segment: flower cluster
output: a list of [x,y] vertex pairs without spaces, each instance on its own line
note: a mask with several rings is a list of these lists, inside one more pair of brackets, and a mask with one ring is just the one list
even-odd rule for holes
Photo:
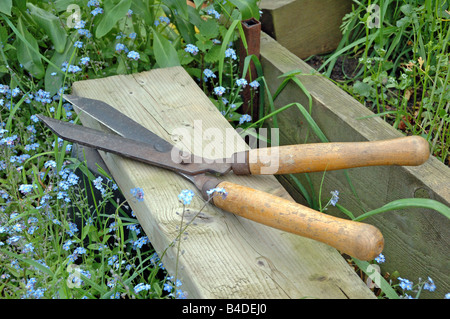
[[336,206],[337,203],[339,199],[339,191],[337,190],[329,192],[331,193],[332,197],[330,200],[330,204],[334,206]]
[[159,24],[164,24],[169,25],[170,23],[170,19],[168,17],[164,16],[161,16],[157,19],[155,19],[154,24],[156,26],[161,25]]
[[47,290],[44,288],[37,288],[36,286],[37,280],[33,277],[28,279],[25,286],[26,290],[26,294],[22,298],[29,299],[40,299],[44,296],[44,292]]
[[228,57],[234,60],[237,60],[237,58],[235,50],[231,48],[229,48],[225,50],[225,57]]
[[[420,277],[419,279],[419,283],[416,285],[411,281],[405,278],[399,277],[397,278],[399,282],[398,286],[403,290],[404,295],[402,296],[407,299],[415,299],[409,294],[412,292],[416,292],[416,299],[420,294],[421,290],[426,290],[432,292],[436,291],[436,286],[433,280],[429,277],[428,277],[426,281],[422,281]],[[450,294],[446,294],[445,298],[448,298],[446,297]]]
[[115,182],[108,178],[106,178],[106,183],[103,183],[103,177],[101,176],[99,176],[93,180],[93,184],[96,189],[100,191],[101,195],[104,197],[108,194],[108,190],[110,190],[110,189],[114,191],[118,189],[118,187],[116,183]]
[[194,55],[198,54],[199,50],[200,49],[196,46],[192,44],[187,44],[186,49],[185,47],[185,51]]
[[177,299],[184,299],[187,297],[187,293],[182,291],[180,288],[182,284],[181,280],[177,279],[175,281],[173,276],[168,276],[165,280],[163,287],[163,291],[169,293],[169,296],[174,297]]
[[239,122],[239,124],[242,124],[246,122],[251,122],[252,119],[250,115],[246,114],[244,114],[240,117]]
[[137,187],[130,190],[131,195],[136,199],[137,199],[138,202],[142,202],[144,199],[144,192],[142,188],[138,187]]
[[219,96],[222,96],[226,91],[226,90],[223,86],[219,86],[214,88],[214,93]]
[[185,205],[189,205],[191,202],[194,196],[194,192],[190,190],[182,190],[180,194],[178,195],[178,199]]

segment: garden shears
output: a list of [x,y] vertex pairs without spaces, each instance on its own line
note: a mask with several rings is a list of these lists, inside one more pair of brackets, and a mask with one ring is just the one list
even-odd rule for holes
[[[418,136],[404,137],[381,141],[317,143],[293,145],[254,149],[235,153],[229,158],[212,160],[183,151],[136,122],[103,101],[65,94],[64,98],[78,109],[113,131],[109,133],[39,115],[39,119],[57,135],[67,141],[108,152],[174,171],[190,181],[198,188],[205,200],[224,210],[248,219],[285,231],[322,242],[361,260],[372,260],[382,252],[384,245],[384,238],[379,229],[373,225],[340,218],[325,214],[297,203],[268,193],[230,182],[221,180],[217,176],[232,172],[241,175],[286,174],[335,170],[367,166],[390,165],[416,166],[424,163],[429,158],[429,146],[426,140]],[[267,169],[267,157],[275,153],[279,169],[275,172]],[[210,199],[209,190],[218,188],[224,188],[228,196],[215,196]]]

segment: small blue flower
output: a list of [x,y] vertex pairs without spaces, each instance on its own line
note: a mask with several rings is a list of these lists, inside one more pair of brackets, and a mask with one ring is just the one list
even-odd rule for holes
[[187,44],[186,49],[185,47],[185,51],[194,55],[196,55],[199,51],[198,47],[192,44]]
[[178,195],[178,199],[185,205],[189,205],[193,199],[194,193],[192,190],[182,190],[180,194]]
[[27,232],[27,233],[31,235],[38,229],[39,229],[39,226],[31,225],[33,226],[30,226]]
[[241,79],[236,80],[236,85],[241,86],[244,88],[245,88],[248,83],[246,79],[243,78]]
[[142,291],[145,290],[150,290],[151,288],[150,284],[139,283],[139,284],[134,287],[134,292],[137,294]]
[[339,191],[337,190],[329,192],[331,193],[332,197],[330,200],[330,204],[334,206],[336,206],[337,203],[339,199]]
[[15,140],[17,139],[17,135],[11,135],[13,136],[6,137],[1,139],[0,141],[0,145],[2,145],[6,144],[8,146],[13,147],[14,145]]
[[140,58],[140,56],[138,52],[134,51],[130,51],[127,55],[128,58],[135,60],[139,60]]
[[256,81],[252,81],[249,85],[254,89],[257,89],[260,85],[258,81],[254,80]]
[[142,188],[137,187],[130,190],[130,191],[132,195],[133,196],[140,202],[144,200],[144,192]]
[[45,162],[44,165],[45,168],[50,168],[48,167],[55,168],[56,166],[56,162],[53,160],[49,160]]
[[69,250],[71,245],[73,242],[72,240],[68,240],[63,244],[63,248],[66,252],[67,251]]
[[117,43],[115,47],[115,50],[118,52],[124,51],[126,52],[128,51],[125,45],[121,43]]
[[407,279],[403,279],[405,278],[398,277],[398,279],[400,282],[400,287],[404,290],[412,290],[413,282],[412,282]]
[[76,41],[74,44],[74,47],[81,48],[82,48],[83,44],[84,43],[80,41]]
[[10,244],[9,245],[17,243],[23,236],[19,236],[19,235],[17,236],[13,236],[8,238],[6,242],[8,243],[6,244]]
[[20,89],[17,87],[11,91],[11,92],[12,97],[16,97],[19,93],[20,95]]
[[33,190],[33,188],[36,188],[36,185],[26,184],[22,184],[21,186],[20,184],[19,190],[23,195],[27,194]]
[[171,284],[166,282],[165,284],[164,282],[163,290],[169,292],[169,293],[171,292],[173,288]]
[[221,96],[225,93],[226,89],[224,87],[220,86],[214,88],[214,93],[219,96]]
[[88,7],[95,6],[95,7],[100,5],[99,1],[97,0],[89,0],[87,4]]
[[225,57],[229,57],[235,60],[237,59],[236,53],[234,49],[230,48],[226,50],[225,53]]
[[77,247],[74,251],[74,253],[81,255],[86,253],[88,251],[83,247]]
[[203,75],[204,74],[206,78],[216,78],[216,76],[210,69],[206,69],[203,71]]
[[84,65],[88,65],[89,61],[90,63],[90,58],[88,57],[83,57],[82,59],[81,57],[80,64]]
[[85,29],[78,29],[78,31],[79,35],[84,36],[87,38],[91,38],[92,36],[92,35],[89,30]]
[[95,16],[98,14],[99,14],[103,13],[103,9],[99,7],[98,7],[93,10],[91,12],[92,15]]
[[76,224],[72,222],[67,223],[69,224],[69,230],[67,232],[70,236],[74,236],[75,233],[78,232],[78,229]]
[[216,10],[212,9],[208,9],[210,10],[207,10],[207,14],[213,16],[217,19],[221,18],[220,17],[220,15]]
[[164,16],[160,16],[159,18],[159,22],[158,20],[155,20],[155,26],[157,26],[161,23],[170,24],[170,19],[168,17]]
[[134,241],[132,245],[133,245],[133,249],[142,248],[145,244],[149,243],[149,238],[147,236],[143,236]]
[[85,27],[86,23],[87,22],[83,20],[79,20],[78,23],[77,21],[74,27],[76,29],[81,29]]
[[385,257],[384,255],[380,253],[380,255],[375,258],[375,260],[377,263],[381,263],[385,262]]
[[435,291],[436,287],[433,280],[429,277],[428,276],[428,281],[424,284],[423,289],[427,290],[431,292]]
[[252,119],[250,115],[246,114],[245,114],[241,116],[239,120],[239,124],[243,124],[245,122],[251,122]]

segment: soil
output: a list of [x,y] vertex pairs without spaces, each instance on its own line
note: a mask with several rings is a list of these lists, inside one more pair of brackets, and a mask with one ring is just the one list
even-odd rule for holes
[[[349,80],[355,77],[360,69],[359,63],[357,58],[346,57],[344,56],[339,56],[333,68],[330,78],[335,81],[340,82]],[[321,65],[325,62],[324,58],[320,56],[313,56],[305,62],[315,69],[318,70]]]

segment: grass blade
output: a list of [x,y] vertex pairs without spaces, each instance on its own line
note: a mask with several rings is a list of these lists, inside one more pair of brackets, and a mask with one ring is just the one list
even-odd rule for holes
[[407,198],[393,201],[377,209],[368,212],[357,217],[354,221],[361,221],[367,218],[377,214],[389,211],[402,209],[415,208],[423,208],[435,210],[450,219],[450,208],[443,204],[435,200],[422,198]]
[[362,261],[358,259],[354,258],[352,258],[352,259],[358,267],[360,269],[375,283],[376,283],[385,294],[387,298],[392,299],[399,299],[399,295],[397,293],[386,280],[382,277],[380,273],[378,273],[370,263],[366,261]]

